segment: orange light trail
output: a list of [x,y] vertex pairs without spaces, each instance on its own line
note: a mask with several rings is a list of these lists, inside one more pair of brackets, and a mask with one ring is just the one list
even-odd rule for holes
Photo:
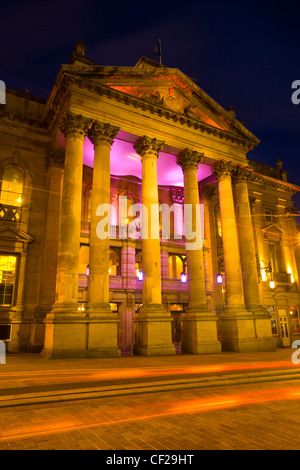
[[63,370],[41,371],[30,371],[1,373],[0,378],[0,383],[7,382],[29,382],[44,381],[55,383],[66,383],[70,381],[80,381],[84,382],[93,381],[118,380],[127,379],[135,379],[151,377],[177,376],[218,373],[223,372],[248,371],[278,369],[285,368],[294,369],[300,366],[292,364],[291,361],[270,362],[263,362],[250,364],[246,363],[222,364],[184,367],[180,368],[177,367],[140,369],[136,368],[105,370],[93,369]]
[[[257,392],[249,392],[231,395],[221,395],[217,397],[202,398],[190,400],[184,400],[178,401],[172,404],[168,402],[161,402],[156,405],[150,404],[144,405],[146,408],[142,414],[132,417],[120,419],[104,421],[93,421],[85,419],[83,422],[78,422],[77,418],[69,419],[63,419],[59,422],[28,426],[11,430],[1,429],[0,441],[6,441],[26,439],[42,435],[47,435],[102,427],[122,424],[149,419],[157,419],[175,415],[215,411],[221,409],[225,409],[275,401],[299,399],[300,395],[300,388],[293,387],[285,389],[265,390]],[[132,407],[118,408],[118,414],[126,412],[132,412]],[[152,408],[160,408],[155,412],[151,412]],[[136,410],[142,406],[134,408]]]

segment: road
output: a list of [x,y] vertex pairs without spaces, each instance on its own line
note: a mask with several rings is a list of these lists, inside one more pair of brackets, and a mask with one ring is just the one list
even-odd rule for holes
[[227,386],[198,388],[187,390],[177,390],[90,399],[83,399],[50,403],[38,403],[1,409],[0,424],[0,450],[151,450],[255,450],[300,449],[300,380],[285,380]]

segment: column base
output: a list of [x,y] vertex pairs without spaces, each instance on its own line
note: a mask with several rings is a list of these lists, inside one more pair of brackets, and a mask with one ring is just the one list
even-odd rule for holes
[[270,318],[269,313],[257,313],[257,314],[248,312],[248,316],[243,313],[242,315],[235,314],[229,315],[225,313],[221,318],[221,325],[222,347],[222,351],[249,352],[267,352],[276,351],[276,340],[272,336]]
[[92,306],[87,305],[88,335],[88,357],[121,357],[121,352],[118,346],[118,329],[119,319],[117,314],[111,311],[110,304],[105,304],[90,305]]
[[197,307],[188,307],[187,312],[183,320],[182,353],[191,354],[216,354],[221,352],[221,344],[217,338],[217,319],[216,315],[206,311],[206,306],[201,306]]
[[172,341],[172,332],[171,325],[172,319],[171,315],[167,313],[161,304],[144,304],[139,313],[135,318],[135,343],[133,347],[133,353],[137,355],[150,356],[175,355],[175,347]]
[[48,359],[53,358],[79,358],[102,357],[119,357],[121,354],[117,344],[117,336],[118,318],[106,308],[102,311],[98,308],[97,311],[85,313],[72,310],[70,306],[67,308],[67,312],[56,306],[51,313],[47,315],[45,322],[45,341],[41,356]]

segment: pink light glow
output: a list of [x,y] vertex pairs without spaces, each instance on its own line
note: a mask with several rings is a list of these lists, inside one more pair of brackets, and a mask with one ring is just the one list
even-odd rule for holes
[[[135,151],[132,143],[117,139],[114,140],[111,151],[111,175],[122,176],[126,176],[130,175],[142,179],[142,165],[140,157]],[[160,185],[180,186],[183,187],[183,174],[181,168],[176,164],[176,156],[161,152],[157,161],[158,183]],[[89,139],[85,139],[83,153],[83,163],[91,168],[93,167],[94,151],[93,145]],[[209,166],[200,164],[198,171],[198,182],[211,174],[211,169]]]

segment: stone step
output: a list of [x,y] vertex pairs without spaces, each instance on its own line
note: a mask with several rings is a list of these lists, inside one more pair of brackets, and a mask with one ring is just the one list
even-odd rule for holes
[[163,380],[152,382],[128,383],[120,385],[115,385],[96,387],[81,388],[64,390],[57,390],[40,392],[0,395],[0,408],[4,408],[60,402],[105,398],[120,396],[172,391],[236,385],[276,381],[300,380],[300,370],[290,369],[282,369],[284,370],[265,371],[227,375],[219,375],[196,378],[169,380]]

